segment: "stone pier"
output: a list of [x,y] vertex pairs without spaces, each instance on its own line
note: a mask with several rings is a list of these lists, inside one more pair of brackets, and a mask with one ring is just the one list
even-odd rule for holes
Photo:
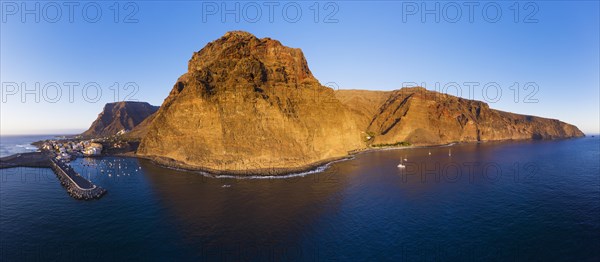
[[106,190],[100,187],[93,184],[89,181],[84,178],[76,172],[70,166],[65,164],[60,161],[54,159],[50,159],[51,167],[59,179],[62,185],[66,188],[68,192],[73,198],[78,199],[85,200],[98,199],[103,196],[106,192]]

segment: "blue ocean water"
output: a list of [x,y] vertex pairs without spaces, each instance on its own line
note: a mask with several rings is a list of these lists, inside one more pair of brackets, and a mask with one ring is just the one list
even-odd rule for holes
[[38,148],[30,144],[37,141],[55,138],[57,135],[30,135],[20,136],[16,135],[6,136],[2,135],[0,138],[0,157],[3,157],[20,153],[35,152]]
[[[597,136],[580,139],[502,143],[459,144],[449,147],[380,151],[358,154],[355,159],[332,164],[325,172],[284,179],[255,179],[209,178],[199,174],[162,168],[144,160],[111,157],[78,159],[72,164],[80,173],[108,190],[108,194],[96,201],[80,201],[70,198],[49,169],[23,168],[0,170],[0,261],[35,260],[51,261],[108,260],[277,261],[576,261],[600,261],[600,141]],[[397,167],[400,159],[406,159],[404,170]]]

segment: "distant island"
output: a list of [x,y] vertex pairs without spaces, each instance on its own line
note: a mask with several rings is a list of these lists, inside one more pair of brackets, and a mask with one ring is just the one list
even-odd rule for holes
[[312,74],[301,50],[284,46],[279,41],[268,38],[260,39],[247,32],[233,31],[210,43],[194,54],[188,63],[188,72],[179,77],[169,95],[159,108],[140,102],[121,102],[108,104],[88,131],[72,139],[93,139],[93,143],[103,143],[105,154],[117,154],[146,158],[162,165],[190,170],[200,170],[215,174],[256,175],[272,175],[304,171],[362,150],[402,146],[430,146],[461,142],[568,138],[585,136],[577,127],[557,120],[493,110],[484,102],[465,99],[416,87],[390,91],[336,90],[323,86]]

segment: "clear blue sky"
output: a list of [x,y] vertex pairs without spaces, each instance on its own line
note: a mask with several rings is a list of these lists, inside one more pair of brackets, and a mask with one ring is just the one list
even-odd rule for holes
[[[3,97],[0,123],[1,135],[76,132],[86,129],[97,116],[105,103],[123,99],[128,92],[124,87],[129,81],[140,87],[133,99],[159,105],[168,94],[177,78],[187,70],[187,62],[193,53],[230,30],[246,30],[258,36],[279,39],[284,45],[302,48],[313,73],[323,84],[329,83],[342,89],[394,90],[409,82],[424,83],[428,89],[459,84],[463,97],[487,101],[492,108],[513,112],[555,118],[574,124],[587,133],[600,133],[599,26],[599,5],[597,1],[561,1],[524,3],[502,2],[487,7],[487,16],[482,15],[486,1],[471,9],[462,2],[420,2],[372,2],[364,1],[319,3],[318,8],[313,1],[287,4],[287,16],[283,16],[285,1],[271,7],[262,2],[227,2],[225,7],[218,2],[163,1],[120,3],[118,8],[111,2],[86,7],[87,15],[83,16],[85,1],[71,8],[58,1],[58,6],[40,2],[39,12],[23,13],[23,7],[35,10],[35,2],[2,2],[1,41],[1,77]],[[23,84],[42,95],[38,103],[31,93],[22,102]],[[103,94],[95,101],[95,87],[89,83],[97,83]],[[498,83],[488,88],[488,97],[482,97],[482,87],[491,83]],[[436,3],[440,5],[438,11],[423,16],[423,8],[435,10]],[[468,91],[469,81],[478,83],[472,96]],[[121,91],[116,99],[111,88],[116,82]],[[87,83],[90,98],[84,99],[81,91]],[[70,99],[68,82],[77,82]],[[57,83],[63,95],[56,99],[56,85],[51,83]],[[496,89],[502,90],[502,96],[494,100]],[[520,90],[515,103],[515,82]],[[223,7],[233,10],[222,17]],[[102,16],[96,18],[95,7],[102,11]],[[496,18],[496,7],[502,11],[502,15]],[[300,17],[295,14],[297,7],[302,13]],[[538,92],[529,97],[535,86]],[[457,94],[451,87],[447,93]],[[36,82],[40,84],[40,89],[35,90]],[[435,22],[437,13],[441,21]]]

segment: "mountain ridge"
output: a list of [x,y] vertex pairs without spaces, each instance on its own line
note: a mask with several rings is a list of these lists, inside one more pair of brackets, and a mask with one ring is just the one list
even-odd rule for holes
[[[358,114],[357,121],[361,123],[361,127],[371,134],[375,134],[372,143],[377,144],[391,144],[399,142],[406,142],[425,145],[444,144],[454,142],[464,142],[531,139],[547,139],[585,136],[582,132],[574,126],[555,119],[512,113],[491,109],[487,103],[475,100],[466,99],[433,91],[420,87],[415,87],[389,91],[384,94],[384,98],[377,97],[377,101],[372,97],[369,110],[378,112],[372,115]],[[338,90],[335,95],[355,112],[360,112],[365,105],[356,102],[356,91],[350,90]],[[360,91],[365,100],[371,91]]]

